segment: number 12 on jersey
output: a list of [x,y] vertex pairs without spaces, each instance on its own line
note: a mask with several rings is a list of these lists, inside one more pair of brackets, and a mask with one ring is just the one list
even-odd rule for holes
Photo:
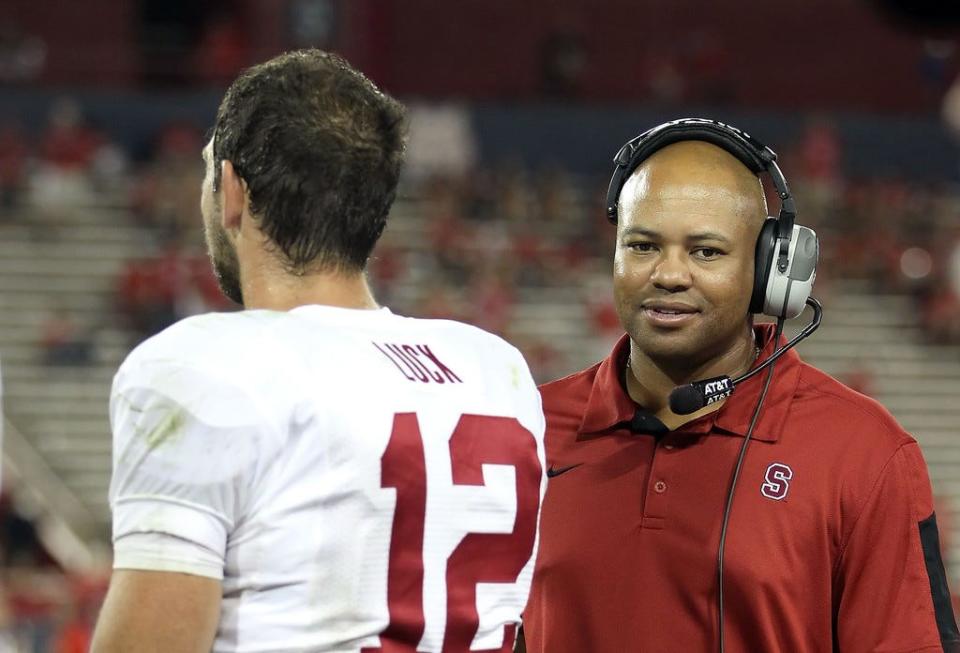
[[[467,653],[477,633],[480,621],[476,601],[478,583],[514,583],[533,554],[540,501],[541,468],[535,437],[514,418],[477,415],[462,415],[449,441],[449,449],[453,484],[464,486],[483,486],[483,464],[510,465],[515,471],[516,514],[512,533],[467,533],[446,561],[446,620],[441,653]],[[387,601],[390,619],[387,628],[380,635],[381,647],[362,649],[361,653],[412,653],[423,636],[425,626],[423,594],[424,568],[423,546],[427,499],[427,480],[423,441],[416,413],[395,414],[390,440],[381,460],[382,487],[396,488],[396,505],[392,527],[387,585]],[[515,637],[515,624],[503,627],[503,643],[499,648],[485,649],[486,653],[510,653]]]

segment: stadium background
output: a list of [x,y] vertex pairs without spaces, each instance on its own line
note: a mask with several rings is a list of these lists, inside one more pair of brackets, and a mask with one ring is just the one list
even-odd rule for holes
[[854,387],[883,401],[919,439],[931,470],[952,586],[960,589],[960,392],[960,150],[960,90],[952,90],[960,68],[955,16],[906,14],[893,0],[719,0],[632,0],[459,0],[249,0],[200,2],[189,0],[5,0],[0,6],[0,347],[5,395],[3,483],[0,499],[0,651],[84,651],[109,569],[109,517],[105,500],[110,466],[107,400],[112,373],[130,347],[178,318],[205,310],[228,310],[209,273],[199,228],[200,151],[224,86],[243,67],[295,46],[334,49],[411,107],[411,149],[399,199],[370,271],[378,298],[402,314],[461,318],[506,335],[526,353],[540,381],[571,372],[602,357],[620,332],[609,295],[613,229],[604,220],[602,203],[612,156],[625,140],[662,120],[693,115],[715,117],[744,128],[773,146],[798,197],[800,220],[822,234],[822,262],[816,292],[826,306],[823,329],[800,348],[804,356]]

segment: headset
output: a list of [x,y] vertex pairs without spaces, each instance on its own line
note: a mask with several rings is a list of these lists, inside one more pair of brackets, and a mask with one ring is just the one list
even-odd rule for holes
[[[755,174],[767,173],[771,178],[781,204],[776,217],[768,216],[760,232],[755,248],[754,280],[749,308],[749,313],[768,315],[777,319],[774,342],[779,342],[785,320],[797,317],[808,304],[814,311],[813,319],[800,333],[782,347],[774,346],[774,351],[764,362],[734,380],[725,376],[695,382],[675,389],[670,398],[671,409],[678,414],[690,414],[708,403],[730,396],[736,385],[766,368],[767,374],[731,476],[722,522],[717,556],[719,652],[723,653],[725,645],[724,616],[724,557],[726,537],[736,487],[747,449],[770,385],[776,360],[819,327],[823,315],[820,302],[810,296],[815,278],[819,247],[817,235],[811,228],[795,224],[796,206],[784,176],[776,162],[775,152],[742,130],[715,120],[699,118],[685,118],[664,123],[644,132],[624,145],[613,158],[616,165],[607,193],[606,204],[607,218],[617,225],[619,196],[630,175],[647,159],[660,149],[681,141],[703,141],[721,148],[736,158]],[[704,388],[722,387],[722,392],[707,393]]]

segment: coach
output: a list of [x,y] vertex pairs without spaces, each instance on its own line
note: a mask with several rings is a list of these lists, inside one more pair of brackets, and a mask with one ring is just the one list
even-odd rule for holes
[[[547,421],[546,444],[550,478],[541,520],[541,545],[524,626],[527,651],[542,653],[709,652],[952,651],[960,642],[942,564],[928,472],[917,444],[880,404],[849,389],[805,362],[791,349],[761,373],[737,385],[734,393],[682,416],[671,409],[669,397],[676,387],[710,377],[738,376],[766,361],[786,343],[771,324],[753,324],[755,312],[784,316],[769,300],[776,268],[788,260],[778,241],[784,212],[770,219],[758,174],[770,171],[773,153],[742,132],[713,121],[688,120],[665,124],[632,141],[619,156],[609,217],[617,224],[613,279],[616,308],[626,333],[605,361],[541,388]],[[781,209],[794,206],[780,175]]]

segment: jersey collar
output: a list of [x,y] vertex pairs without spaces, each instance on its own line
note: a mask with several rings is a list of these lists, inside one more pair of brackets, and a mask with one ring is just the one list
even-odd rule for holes
[[[585,436],[605,435],[630,422],[639,406],[629,397],[621,382],[629,349],[629,337],[625,334],[616,344],[611,353],[598,367],[578,433]],[[795,350],[790,350],[776,361],[770,388],[752,438],[775,443],[782,432],[800,377],[802,362]],[[675,432],[679,433],[704,434],[714,431],[730,435],[745,436],[766,376],[765,371],[738,385],[734,393],[719,410],[682,425]],[[764,343],[758,362],[766,360],[774,350],[774,325],[765,323],[754,326],[758,342]],[[786,338],[781,337],[780,346],[786,342]]]

